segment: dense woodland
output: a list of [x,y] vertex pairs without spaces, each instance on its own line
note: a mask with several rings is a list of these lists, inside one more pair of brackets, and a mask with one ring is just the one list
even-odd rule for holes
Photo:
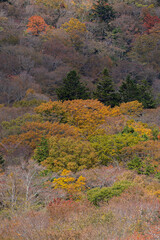
[[138,240],[160,240],[160,93],[160,0],[23,0],[0,0],[0,240]]

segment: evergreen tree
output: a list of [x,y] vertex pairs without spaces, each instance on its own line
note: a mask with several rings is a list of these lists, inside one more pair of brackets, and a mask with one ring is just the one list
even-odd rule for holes
[[2,167],[5,161],[2,155],[0,153],[0,165],[2,165]]
[[100,101],[106,105],[111,105],[112,107],[118,104],[119,100],[119,95],[117,93],[116,94],[113,86],[113,82],[112,79],[109,75],[109,73],[107,69],[105,68],[103,72],[102,78],[97,85],[97,88],[95,93],[94,94],[95,98],[96,98]]
[[121,87],[120,85],[120,87],[119,91],[121,100],[121,102],[128,102],[132,101],[137,100],[138,94],[138,90],[136,82],[132,79],[131,78],[129,74],[124,82],[123,80]]
[[83,99],[88,99],[90,95],[87,88],[86,88],[84,84],[83,84],[78,80],[80,79],[76,72],[76,71],[73,70],[68,73],[66,78],[63,81],[63,86],[57,89],[56,90],[56,94],[57,92],[58,99],[63,101],[66,100]]
[[97,17],[102,21],[107,22],[105,23],[110,23],[108,22],[115,18],[115,13],[112,7],[108,4],[108,0],[97,0],[97,2],[93,4],[93,8],[92,9],[91,14],[94,18],[98,18]]
[[144,108],[155,108],[156,104],[153,96],[151,87],[145,79],[139,86],[138,84],[138,90],[139,94],[137,100],[143,104]]
[[147,82],[146,80],[142,81],[141,84],[137,84],[130,76],[127,76],[126,80],[124,81],[120,87],[119,91],[121,100],[121,102],[128,102],[132,101],[137,100],[143,104],[144,108],[154,108],[155,106],[155,102],[153,96],[151,87]]

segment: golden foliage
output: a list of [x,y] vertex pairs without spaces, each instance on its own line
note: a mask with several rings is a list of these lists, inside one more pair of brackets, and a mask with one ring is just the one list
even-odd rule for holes
[[80,198],[81,192],[85,190],[86,181],[85,177],[81,176],[77,179],[76,178],[71,176],[71,171],[64,169],[62,173],[61,174],[60,178],[57,178],[53,180],[53,183],[54,189],[62,189],[66,191],[68,191],[67,192],[71,198],[78,199]]
[[153,137],[152,132],[152,131],[148,126],[146,123],[141,122],[137,122],[133,120],[129,120],[127,123],[128,127],[133,128],[135,132],[137,132],[140,136],[144,136],[144,135],[149,138],[151,139]]
[[96,153],[94,149],[88,141],[83,141],[80,139],[75,139],[71,137],[59,138],[55,137],[51,137],[49,140],[49,154],[48,158],[44,161],[41,163],[50,170],[56,172],[61,171],[64,169],[70,170],[74,172],[84,169],[88,169],[95,166],[100,163]]
[[52,119],[56,119],[60,121],[61,122],[66,122],[71,125],[72,125],[80,129],[83,135],[88,135],[93,133],[101,124],[105,123],[105,121],[106,117],[111,116],[116,116],[120,115],[119,109],[118,107],[114,108],[110,108],[110,106],[105,106],[100,102],[97,100],[74,100],[72,101],[64,101],[63,103],[59,101],[55,102],[52,102],[44,103],[39,106],[35,109],[36,112],[51,120]]
[[85,23],[81,23],[78,19],[72,18],[71,18],[69,22],[64,23],[61,28],[65,30],[68,34],[69,35],[72,42],[74,46],[78,48],[79,47],[80,47],[83,42],[82,39],[82,37],[83,39],[87,31]]
[[142,103],[141,103],[136,100],[136,101],[129,102],[125,103],[122,103],[120,106],[120,111],[122,114],[132,116],[130,117],[138,116],[142,113],[143,107]]

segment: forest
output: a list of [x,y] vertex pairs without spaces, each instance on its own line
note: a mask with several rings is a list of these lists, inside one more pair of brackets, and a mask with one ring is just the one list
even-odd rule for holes
[[160,0],[0,0],[0,240],[160,240],[160,63]]

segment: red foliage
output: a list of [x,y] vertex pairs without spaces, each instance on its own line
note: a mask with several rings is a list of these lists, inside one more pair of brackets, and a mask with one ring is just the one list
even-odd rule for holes
[[87,210],[90,206],[90,203],[88,201],[84,202],[74,201],[71,199],[67,200],[59,198],[55,198],[54,200],[49,203],[47,208],[48,212],[49,215],[51,219],[57,219],[55,220],[65,219],[73,213],[77,213],[82,214],[87,211]]
[[153,27],[154,27],[155,24],[160,23],[160,19],[156,16],[151,16],[148,12],[144,17],[143,22],[144,20],[144,24],[143,24],[146,29],[147,29],[146,32],[149,33],[149,30]]

